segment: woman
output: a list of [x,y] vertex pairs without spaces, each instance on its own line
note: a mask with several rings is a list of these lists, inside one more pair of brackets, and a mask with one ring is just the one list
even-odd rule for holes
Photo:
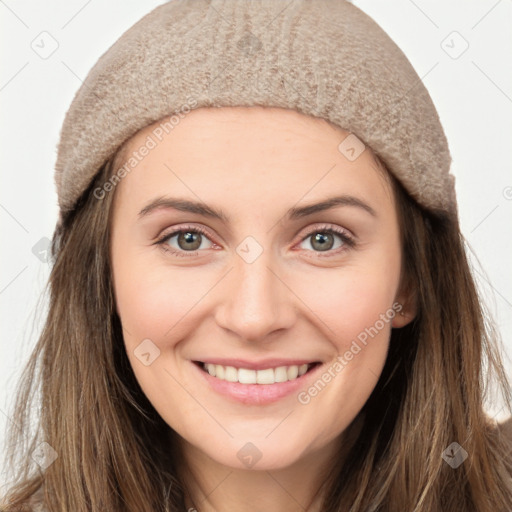
[[486,378],[498,386],[509,414],[512,398],[497,344],[476,292],[460,232],[447,142],[431,99],[404,55],[372,20],[345,1],[249,2],[242,0],[203,2],[167,2],[135,25],[99,60],[75,97],[62,128],[56,177],[61,215],[54,235],[50,309],[47,322],[27,370],[15,420],[22,428],[30,391],[40,382],[42,399],[40,430],[23,456],[37,465],[24,464],[5,500],[4,509],[148,511],[163,510],[489,511],[512,509],[512,448],[510,422],[500,428],[485,412]]

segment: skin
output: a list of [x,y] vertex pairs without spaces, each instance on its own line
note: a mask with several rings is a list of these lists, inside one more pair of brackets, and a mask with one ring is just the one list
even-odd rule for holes
[[[123,327],[126,350],[138,382],[158,413],[179,434],[184,454],[191,471],[188,504],[202,511],[298,511],[320,509],[319,485],[336,449],[343,445],[343,433],[367,401],[385,364],[391,327],[400,328],[413,319],[414,311],[400,287],[401,252],[398,222],[392,190],[384,171],[378,168],[369,147],[351,162],[337,148],[349,133],[327,122],[284,109],[257,107],[226,107],[193,109],[116,185],[112,224],[111,253],[116,305]],[[296,392],[267,405],[246,405],[212,391],[190,361],[216,357],[258,360],[269,358],[301,358],[324,363],[319,375],[345,353],[360,333],[371,326],[396,302],[403,305],[402,314],[396,314],[308,404],[299,403]],[[159,208],[139,218],[139,212],[152,200],[163,195],[198,201],[223,211],[229,222],[171,208]],[[371,207],[375,215],[358,206],[342,205],[291,221],[286,217],[288,208],[305,206],[339,195],[354,196]],[[154,242],[174,228],[202,227],[208,231],[195,255],[187,256],[187,244],[178,245],[178,235],[167,240],[167,248],[186,254],[178,257]],[[323,233],[325,224],[341,229],[356,241],[353,247],[334,234],[327,252],[313,245],[314,233]],[[247,236],[253,237],[264,251],[250,264],[237,254],[237,249]],[[133,351],[147,338],[161,351],[151,365],[143,365]],[[248,441],[261,451],[261,459],[250,470],[236,455]],[[125,160],[145,143],[158,123],[137,133],[124,149]]]

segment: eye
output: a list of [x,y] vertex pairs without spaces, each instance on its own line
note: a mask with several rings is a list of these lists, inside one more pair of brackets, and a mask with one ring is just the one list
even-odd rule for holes
[[321,226],[309,231],[302,239],[300,248],[307,248],[301,245],[304,244],[305,244],[315,252],[325,252],[330,253],[325,256],[330,256],[333,254],[337,254],[350,248],[355,246],[355,240],[346,230],[332,226],[327,225],[325,226]]
[[[202,249],[211,249],[215,244],[210,240],[209,235],[205,230],[197,226],[185,226],[166,233],[154,243],[162,246],[162,249],[175,255],[181,257],[190,257],[197,256]],[[300,247],[318,253],[329,253],[327,254],[318,254],[323,257],[338,254],[355,246],[355,239],[344,229],[329,225],[324,225],[309,231],[302,237]],[[310,245],[304,248],[302,244]]]
[[[185,257],[196,256],[200,249],[205,249],[212,248],[213,244],[209,239],[206,231],[196,226],[186,226],[179,229],[176,229],[164,235],[154,243],[161,245],[163,250],[170,252],[175,255]],[[204,241],[209,241],[211,245],[204,246]]]

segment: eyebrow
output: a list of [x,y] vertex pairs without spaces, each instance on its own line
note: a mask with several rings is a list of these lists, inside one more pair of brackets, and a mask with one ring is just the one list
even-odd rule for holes
[[[229,224],[229,217],[221,210],[209,206],[203,203],[184,199],[162,196],[153,200],[144,207],[139,213],[139,218],[145,217],[155,210],[166,209],[174,209],[185,212],[198,214],[208,218],[217,219]],[[323,201],[300,207],[293,207],[289,209],[285,215],[289,220],[295,220],[340,206],[344,206],[357,207],[368,213],[373,217],[377,217],[375,210],[369,205],[360,199],[356,197],[348,195],[343,195],[329,198]]]
[[288,210],[287,215],[289,219],[294,220],[319,212],[331,209],[338,206],[348,206],[360,208],[374,217],[378,217],[374,209],[362,200],[353,196],[345,195],[329,198],[320,202],[301,207],[295,207]]

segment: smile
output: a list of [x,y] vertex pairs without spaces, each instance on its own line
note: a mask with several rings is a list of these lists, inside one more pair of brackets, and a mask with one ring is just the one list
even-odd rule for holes
[[208,389],[233,401],[248,405],[261,405],[270,404],[286,397],[296,395],[321,369],[324,363],[317,361],[310,361],[302,359],[270,359],[263,361],[256,361],[248,359],[238,359],[212,358],[205,361],[194,360],[190,361],[200,380],[205,383]]
[[294,380],[300,377],[318,363],[303,364],[301,365],[279,366],[279,367],[256,370],[245,368],[237,368],[233,366],[227,366],[216,364],[199,362],[203,370],[211,376],[228,382],[246,384],[259,384],[266,385],[285,382]]

